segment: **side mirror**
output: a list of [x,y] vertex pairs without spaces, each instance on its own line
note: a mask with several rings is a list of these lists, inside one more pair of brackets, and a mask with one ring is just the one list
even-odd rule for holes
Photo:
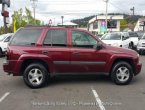
[[125,40],[126,40],[130,37],[126,37],[122,36],[122,41]]
[[99,41],[97,45],[96,44],[96,49],[99,50],[103,49],[102,48],[102,45]]
[[126,37],[122,36],[122,41],[126,39],[124,38]]

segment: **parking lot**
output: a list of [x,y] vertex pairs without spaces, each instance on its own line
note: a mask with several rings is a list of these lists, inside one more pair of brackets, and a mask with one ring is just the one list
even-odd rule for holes
[[66,77],[64,76],[51,79],[50,84],[47,86],[43,88],[39,89],[31,89],[26,86],[23,81],[22,77],[16,77],[5,75],[7,74],[3,72],[2,65],[4,58],[0,58],[0,110],[38,110],[42,109],[47,110],[98,110],[144,110],[145,98],[145,64],[145,56],[140,56],[140,59],[143,65],[142,66],[142,70],[140,74],[134,78],[130,85],[124,86],[118,86],[112,83],[108,77],[102,76],[72,76]]

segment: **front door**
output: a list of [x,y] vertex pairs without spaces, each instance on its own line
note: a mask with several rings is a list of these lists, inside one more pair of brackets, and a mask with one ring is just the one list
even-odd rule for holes
[[95,72],[103,72],[106,62],[107,58],[105,53],[103,49],[99,50],[98,50],[95,48],[98,42],[94,37],[87,33],[82,31],[72,31],[71,34],[72,35],[71,38],[72,45],[71,52],[71,71],[76,72],[83,72],[81,73],[88,72],[86,73]]

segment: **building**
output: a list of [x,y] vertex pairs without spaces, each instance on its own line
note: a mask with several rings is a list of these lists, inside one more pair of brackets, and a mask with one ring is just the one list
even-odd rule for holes
[[134,29],[134,31],[145,31],[145,18],[142,18],[138,19],[138,20]]
[[105,32],[120,31],[120,20],[124,19],[123,18],[123,15],[108,15],[107,18],[107,30],[106,27],[106,16],[104,15],[99,15],[95,17],[90,20],[89,21],[88,26],[88,30],[95,34],[104,34]]
[[78,24],[71,22],[64,22],[62,26],[62,24],[58,24],[58,26],[70,27],[77,28]]

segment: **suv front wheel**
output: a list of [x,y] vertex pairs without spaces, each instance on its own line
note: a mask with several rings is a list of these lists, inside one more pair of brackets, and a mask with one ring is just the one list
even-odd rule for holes
[[38,88],[43,87],[46,83],[48,77],[48,73],[45,67],[41,64],[37,63],[32,63],[34,64],[30,64],[25,70],[23,76],[24,81],[28,87],[29,86],[31,88]]
[[123,62],[117,62],[113,67],[111,74],[111,78],[114,83],[118,85],[126,85],[130,83],[133,77],[133,71],[131,65],[129,63],[125,62],[121,61]]

